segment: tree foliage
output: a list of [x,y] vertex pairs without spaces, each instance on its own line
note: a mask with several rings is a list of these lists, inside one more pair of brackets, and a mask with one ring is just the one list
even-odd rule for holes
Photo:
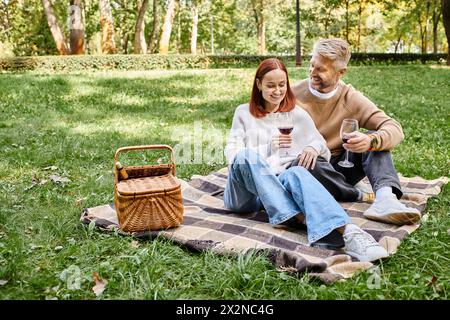
[[[163,50],[169,53],[226,54],[293,54],[295,49],[295,4],[296,0],[156,0],[149,1],[136,0],[81,0],[84,31],[86,54],[97,54],[115,52],[125,54],[135,52],[158,53],[161,47],[161,40],[164,36]],[[442,11],[442,0],[301,0],[301,28],[302,50],[304,54],[309,53],[314,41],[321,37],[342,37],[350,43],[354,52],[448,52],[448,44],[445,34]],[[47,22],[42,0],[0,0],[0,55],[41,55],[58,54],[58,49]],[[72,0],[48,0],[52,5],[53,11],[67,46],[70,50],[69,9]],[[100,12],[100,3],[110,3],[111,29],[105,31]],[[177,3],[169,31],[164,32],[164,22],[170,2]],[[146,7],[146,11],[139,10],[143,3]],[[105,50],[105,43],[109,43],[110,50]],[[141,22],[137,21],[141,11]]]

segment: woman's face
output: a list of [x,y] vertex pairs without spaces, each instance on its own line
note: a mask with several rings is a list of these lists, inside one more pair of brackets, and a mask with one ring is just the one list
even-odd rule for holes
[[278,106],[284,98],[286,94],[287,90],[287,78],[286,74],[283,70],[279,69],[275,69],[265,74],[261,81],[257,80],[257,85],[259,90],[260,90],[265,101],[271,105]]

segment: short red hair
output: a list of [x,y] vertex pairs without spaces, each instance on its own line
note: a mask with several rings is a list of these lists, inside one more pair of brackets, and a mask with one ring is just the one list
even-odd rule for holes
[[262,118],[268,114],[264,107],[264,99],[261,92],[259,90],[257,84],[257,78],[261,83],[266,73],[276,69],[280,69],[285,72],[287,81],[287,90],[284,99],[280,102],[280,106],[277,112],[288,112],[294,109],[296,103],[294,95],[290,87],[289,83],[289,79],[287,70],[284,64],[279,60],[275,58],[271,58],[262,61],[257,69],[253,85],[251,97],[249,105],[250,112],[254,117],[258,118]]

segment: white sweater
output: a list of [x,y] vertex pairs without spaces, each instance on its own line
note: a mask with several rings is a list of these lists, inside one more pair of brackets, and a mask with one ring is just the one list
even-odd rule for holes
[[[225,149],[225,155],[228,164],[232,164],[234,158],[239,151],[245,148],[249,148],[256,152],[264,159],[268,162],[275,174],[281,174],[296,157],[302,153],[305,147],[311,146],[323,157],[329,161],[331,155],[324,139],[316,128],[313,121],[307,112],[297,106],[291,111],[294,124],[294,128],[291,133],[292,139],[292,146],[288,149],[272,150],[271,146],[272,136],[279,134],[278,130],[273,119],[273,114],[269,114],[262,118],[257,118],[252,115],[249,110],[249,104],[243,104],[236,108],[231,128]],[[289,155],[285,156],[286,150],[288,150]]]

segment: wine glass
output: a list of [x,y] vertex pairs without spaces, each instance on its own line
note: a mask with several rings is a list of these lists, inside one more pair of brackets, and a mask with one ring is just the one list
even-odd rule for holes
[[[344,143],[347,143],[350,134],[359,130],[358,120],[354,119],[344,119],[341,126],[340,134],[341,138]],[[348,155],[349,151],[347,149],[346,151],[345,160],[343,161],[338,162],[338,163],[341,167],[350,168],[354,166],[353,162],[348,161]]]
[[[292,131],[294,126],[292,116],[290,112],[281,112],[279,113],[275,113],[276,117],[276,125],[280,133],[285,135],[289,135]],[[286,153],[281,156],[288,156],[289,152],[287,147],[285,152]]]

